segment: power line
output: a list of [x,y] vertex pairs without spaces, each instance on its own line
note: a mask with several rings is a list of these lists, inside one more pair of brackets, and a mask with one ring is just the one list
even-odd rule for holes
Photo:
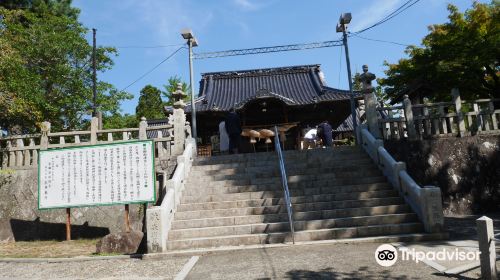
[[173,52],[166,58],[149,70],[134,81],[124,88],[121,90],[123,91],[125,90],[143,78],[152,72],[156,69],[162,64],[172,57],[179,51],[182,49],[184,49],[187,47],[181,47],[179,48]]
[[117,46],[114,48],[125,49],[144,49],[161,48],[173,47],[182,46],[186,44],[184,43],[180,44],[163,45],[149,46],[138,46],[134,45],[128,46]]
[[360,36],[358,34],[354,33],[349,33],[349,35],[352,35],[361,39],[363,39],[373,41],[387,43],[403,46],[407,46],[405,47],[411,46],[408,44],[404,44],[391,41],[382,40],[378,39],[373,39]]
[[310,49],[319,48],[324,48],[338,46],[342,46],[342,40],[336,40],[334,41],[329,41],[299,44],[284,45],[278,46],[264,47],[244,49],[240,49],[214,52],[196,53],[194,55],[194,59],[201,59],[221,57],[246,55],[266,53],[279,52],[289,51]]
[[377,26],[382,24],[391,19],[395,17],[414,5],[420,1],[421,0],[409,0],[379,21],[374,24],[370,26],[355,32],[354,33],[358,34],[366,31]]

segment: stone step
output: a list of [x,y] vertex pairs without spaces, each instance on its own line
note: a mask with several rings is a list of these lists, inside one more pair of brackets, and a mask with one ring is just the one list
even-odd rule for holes
[[[398,196],[394,197],[374,198],[359,200],[331,201],[322,201],[320,200],[313,202],[307,199],[311,197],[302,196],[304,197],[295,197],[291,198],[294,211],[319,210],[341,208],[349,208],[364,207],[380,205],[403,204],[404,200]],[[200,203],[180,204],[177,209],[177,213],[189,211],[209,211],[236,208],[254,208],[280,206],[284,205],[284,198],[269,198],[267,199],[239,200],[235,201],[210,202]]]
[[[310,230],[300,231],[295,233],[295,241],[299,242],[304,241],[310,241],[347,238],[355,238],[372,236],[391,235],[405,234],[409,233],[422,232],[423,228],[422,223],[404,223],[400,224],[376,225],[316,230]],[[218,247],[225,246],[235,246],[261,244],[283,243],[292,241],[291,233],[287,232],[281,232],[279,233],[257,234],[236,235],[226,236],[208,237],[168,241],[167,246],[168,250],[175,250]]]
[[[286,171],[287,175],[312,174],[326,173],[349,172],[356,170],[379,170],[372,162],[367,160],[366,162],[355,162],[351,165],[335,165],[327,166],[318,164],[316,166],[305,168],[303,166],[293,167],[286,166]],[[248,175],[268,177],[269,176],[280,176],[280,171],[277,165],[275,169],[266,167],[264,168],[259,167],[255,168],[233,168],[218,170],[197,170],[193,169],[190,173],[190,177],[209,176],[214,178],[225,177],[228,179],[233,178],[230,176]]]
[[[384,182],[368,184],[351,185],[335,184],[335,181],[324,187],[315,187],[304,184],[297,184],[293,183],[289,185],[289,189],[291,196],[298,195],[312,195],[326,193],[365,192],[366,191],[389,190],[393,188],[389,184]],[[282,193],[283,188],[280,182],[275,184],[257,185],[222,187],[202,187],[190,188],[184,191],[183,195],[190,196],[200,196],[222,194],[230,194],[252,192],[272,191]]]
[[[385,176],[371,176],[373,177],[360,176],[352,178],[347,177],[336,178],[328,173],[324,175],[320,175],[290,176],[288,179],[288,184],[289,188],[300,187],[321,187],[339,185],[353,185],[386,182]],[[281,178],[277,177],[272,178],[258,178],[234,180],[212,181],[213,182],[208,181],[203,183],[197,182],[186,182],[186,188],[191,189],[203,189],[213,187],[217,188],[226,187],[256,185],[276,185],[281,186]]]
[[[256,161],[271,160],[275,160],[277,157],[277,153],[273,151],[274,152],[252,153],[233,155],[229,155],[206,157],[200,157],[195,159],[193,163],[195,165],[218,164],[223,163]],[[285,151],[283,154],[285,160],[290,159],[296,159],[319,158],[342,156],[361,155],[365,155],[363,150],[359,148],[353,149],[330,149],[326,150],[304,151]]]
[[[418,218],[416,214],[412,213],[404,213],[402,214],[395,214],[372,216],[349,217],[343,218],[318,220],[294,221],[294,230],[297,231],[327,229],[337,227],[352,227],[373,225],[394,224],[413,222],[418,222]],[[173,230],[169,232],[169,240],[175,240],[204,237],[235,235],[281,232],[286,232],[290,231],[289,221],[284,222],[251,224],[231,226],[216,227],[196,228]]]
[[[277,214],[249,215],[241,216],[233,216],[208,218],[200,217],[196,219],[193,217],[183,220],[175,218],[172,224],[172,229],[200,228],[207,227],[230,226],[247,224],[285,222],[288,221],[288,213],[279,213]],[[411,213],[409,206],[404,204],[398,205],[391,205],[368,207],[336,209],[315,211],[299,212],[293,212],[293,218],[294,221],[296,221],[330,219],[361,216],[380,215],[394,214]]]
[[[305,180],[324,178],[349,178],[366,176],[364,177],[383,176],[382,172],[374,166],[369,168],[359,169],[352,169],[344,171],[330,171],[326,168],[318,169],[319,168],[301,169],[300,171],[291,173],[287,172],[287,176],[288,180],[295,180],[299,178]],[[269,172],[251,173],[243,173],[231,175],[217,175],[209,176],[211,175],[200,176],[190,175],[190,176],[187,182],[190,183],[197,184],[206,182],[229,181],[227,180],[236,181],[245,180],[251,184],[256,181],[263,180],[272,179],[272,178],[281,180],[281,174],[278,168],[266,170]]]
[[[206,218],[236,216],[258,215],[286,213],[287,209],[283,203],[279,205],[275,205],[256,207],[234,208],[190,211],[177,211],[175,214],[175,218],[180,220]],[[306,203],[292,204],[292,208],[294,212],[320,211],[325,210],[340,209],[349,208],[370,207],[390,205],[404,204],[404,200],[397,197],[388,198],[367,200],[357,200],[349,201],[349,203],[344,203],[344,201],[333,201],[310,203]]]
[[[183,195],[181,199],[181,203],[199,203],[204,202],[227,201],[270,198],[279,198],[283,197],[283,191],[260,191],[258,192],[230,193],[230,194],[200,195],[193,196]],[[388,190],[378,191],[357,192],[341,193],[324,193],[316,195],[310,195],[314,201],[314,196],[324,196],[326,200],[347,200],[364,199],[378,197],[390,197],[397,196],[398,192],[392,189]],[[292,198],[298,196],[305,196],[305,190],[297,189],[290,189],[290,195]],[[322,190],[320,186],[320,191]]]
[[[340,157],[320,159],[305,159],[289,160],[285,160],[285,165],[287,168],[294,167],[303,167],[326,166],[330,165],[333,166],[337,166],[352,165],[358,163],[368,163],[372,160],[366,155],[360,155],[355,157]],[[230,162],[226,163],[216,164],[194,165],[193,168],[195,170],[220,170],[225,169],[236,168],[277,167],[279,163],[278,162],[277,158],[273,160],[264,161],[234,162]]]

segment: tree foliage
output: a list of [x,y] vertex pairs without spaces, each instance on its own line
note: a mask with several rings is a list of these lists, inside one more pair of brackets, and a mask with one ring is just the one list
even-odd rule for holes
[[127,128],[134,128],[139,126],[139,123],[135,115],[125,114],[121,114],[117,112],[108,116],[103,116],[103,128],[106,129]]
[[174,99],[173,99],[171,94],[177,90],[177,86],[180,82],[182,85],[182,91],[188,96],[183,100],[186,102],[190,100],[190,87],[177,76],[173,76],[168,79],[168,84],[163,86],[165,90],[163,93],[164,96],[167,100],[165,104],[169,106],[172,106],[174,102]]
[[139,102],[136,108],[136,117],[139,119],[146,116],[146,119],[157,119],[164,118],[163,108],[164,104],[161,98],[161,90],[151,85],[146,85],[140,92]]
[[383,86],[389,96],[394,97],[398,91],[408,87],[423,85],[432,90],[432,95],[427,97],[436,100],[445,100],[450,98],[450,90],[455,87],[459,88],[463,99],[500,97],[500,1],[494,0],[489,4],[474,2],[473,6],[464,13],[459,12],[458,8],[452,4],[448,5],[449,15],[449,22],[430,26],[429,33],[422,41],[423,47],[409,46],[406,51],[410,58],[400,60],[397,64],[384,63],[389,68],[384,72],[388,77],[378,80],[379,84]]
[[[0,126],[7,127],[19,126],[26,130],[34,130],[41,121],[50,121],[56,130],[66,128],[80,128],[92,109],[92,70],[91,66],[92,48],[84,37],[88,30],[77,21],[78,9],[71,8],[69,0],[3,1],[0,10],[1,19],[0,26],[0,112]],[[129,94],[117,90],[110,84],[99,80],[97,85],[99,110],[106,114],[118,113],[120,101],[132,98]],[[109,70],[113,64],[111,56],[116,54],[116,49],[109,47],[98,47],[97,52],[97,71]],[[16,6],[11,3],[28,3],[28,6]]]

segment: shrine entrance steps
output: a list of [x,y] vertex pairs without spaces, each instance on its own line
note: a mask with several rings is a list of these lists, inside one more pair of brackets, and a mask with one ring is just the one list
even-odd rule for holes
[[[423,224],[419,221],[417,216],[392,187],[364,151],[357,147],[337,147],[333,149],[320,149],[304,151],[285,151],[284,156],[292,204],[296,242],[381,236],[388,236],[397,241],[413,241],[440,237],[430,234],[424,234]],[[168,250],[176,250],[292,242],[283,194],[277,156],[276,152],[262,153],[219,156],[207,158],[199,158],[195,160],[168,236]]]

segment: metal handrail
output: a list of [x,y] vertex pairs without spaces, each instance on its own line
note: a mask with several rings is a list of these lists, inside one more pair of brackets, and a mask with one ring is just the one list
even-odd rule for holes
[[277,151],[280,167],[280,169],[282,185],[284,193],[285,204],[287,208],[288,220],[289,220],[290,228],[292,235],[292,240],[293,244],[295,244],[293,218],[292,206],[291,201],[288,185],[287,177],[284,162],[282,151],[278,135],[278,131],[277,126],[274,127],[275,139],[275,150]]

